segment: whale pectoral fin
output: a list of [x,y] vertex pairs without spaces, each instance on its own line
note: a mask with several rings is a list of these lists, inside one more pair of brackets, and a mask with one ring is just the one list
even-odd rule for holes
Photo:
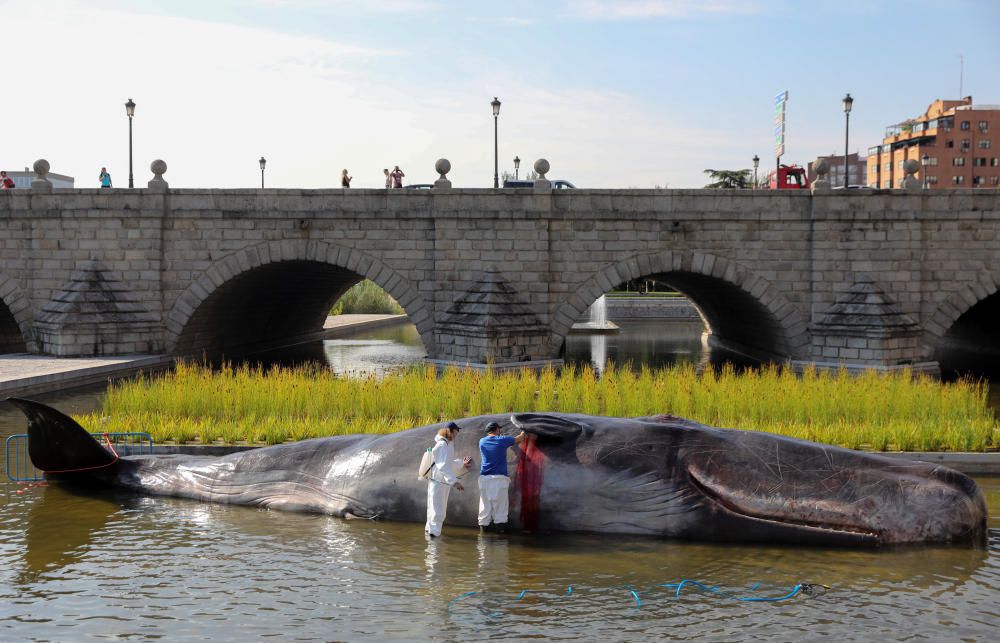
[[522,413],[511,415],[511,422],[518,428],[528,433],[547,438],[567,440],[577,439],[584,429],[583,425],[559,416],[537,413]]
[[381,513],[376,511],[370,510],[346,509],[340,513],[340,517],[347,520],[376,520],[380,517]]

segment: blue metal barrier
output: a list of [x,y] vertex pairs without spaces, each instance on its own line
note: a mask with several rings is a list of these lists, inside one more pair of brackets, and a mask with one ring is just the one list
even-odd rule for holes
[[33,466],[28,455],[27,442],[27,434],[16,434],[8,437],[5,443],[7,476],[9,480],[19,482],[31,482],[44,480],[44,473]]
[[[8,437],[5,444],[6,470],[8,479],[17,482],[34,482],[44,480],[44,472],[35,468],[30,459],[28,452],[28,434],[16,434]],[[123,432],[121,433],[92,433],[91,435],[106,448],[110,448],[121,457],[153,454],[153,441],[150,434],[143,432]]]

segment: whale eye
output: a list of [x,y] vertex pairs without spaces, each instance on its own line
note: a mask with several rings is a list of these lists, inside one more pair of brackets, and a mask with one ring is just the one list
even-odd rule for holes
[[584,429],[582,424],[557,415],[534,413],[523,413],[511,415],[511,422],[518,428],[527,433],[550,439],[573,440],[580,436]]

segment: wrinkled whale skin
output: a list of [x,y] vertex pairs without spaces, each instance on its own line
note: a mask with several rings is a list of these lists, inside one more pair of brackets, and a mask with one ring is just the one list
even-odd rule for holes
[[[451,492],[447,524],[474,527],[477,523],[478,442],[488,422],[497,420],[508,435],[523,427],[529,436],[520,448],[510,449],[508,466],[512,478],[510,526],[533,532],[582,532],[644,535],[708,541],[860,546],[912,543],[985,543],[987,511],[984,496],[972,479],[946,467],[900,460],[758,432],[712,428],[668,415],[632,419],[549,413],[527,413],[513,415],[489,415],[457,420],[463,428],[455,443],[456,457],[472,456],[475,464],[461,479],[465,492]],[[70,484],[88,479],[152,494],[289,511],[315,512],[343,517],[424,522],[428,481],[416,480],[417,464],[442,423],[384,435],[356,435],[321,438],[234,453],[220,457],[176,455],[124,457],[102,467],[49,475]],[[33,461],[58,465],[60,456],[49,444],[64,427],[53,428],[55,413],[75,425],[74,421],[39,403],[11,399],[29,416],[29,448]]]

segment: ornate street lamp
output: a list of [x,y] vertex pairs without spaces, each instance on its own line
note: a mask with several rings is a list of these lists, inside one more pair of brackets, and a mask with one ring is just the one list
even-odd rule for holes
[[518,178],[518,173],[520,162],[519,156],[515,156],[513,160],[514,165],[515,169],[515,180],[519,179]]
[[758,168],[760,159],[756,153],[752,159],[754,175],[753,176],[753,189],[755,190],[757,186],[758,182]]
[[929,185],[928,181],[927,172],[929,164],[929,155],[925,153],[922,155],[921,160],[923,184],[923,189],[928,189]]
[[844,166],[844,187],[848,188],[848,152],[849,130],[849,118],[853,103],[853,99],[848,92],[843,100],[843,107],[845,114],[845,143]]
[[133,167],[133,149],[132,126],[132,122],[134,115],[136,105],[130,97],[128,101],[125,105],[127,115],[129,123],[129,177],[128,188],[134,188]]
[[499,188],[498,163],[498,125],[497,125],[501,104],[497,97],[495,97],[491,103],[495,124],[495,159],[494,188]]
[[259,165],[261,173],[261,188],[264,189],[264,174],[266,163],[266,159],[262,156],[259,160]]

